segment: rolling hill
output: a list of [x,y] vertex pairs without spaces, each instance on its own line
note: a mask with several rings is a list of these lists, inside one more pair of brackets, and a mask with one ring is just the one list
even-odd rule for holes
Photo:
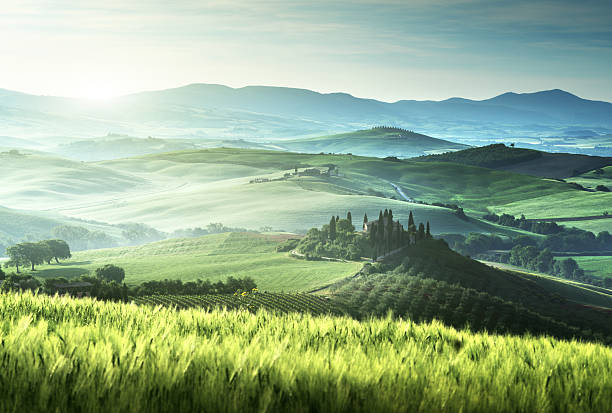
[[464,149],[468,146],[431,137],[399,128],[377,127],[368,130],[311,138],[306,138],[280,142],[276,145],[294,152],[316,153],[321,152],[330,153],[351,153],[356,155],[380,157],[393,156],[406,158],[435,153]]
[[230,276],[237,278],[252,277],[261,291],[282,292],[309,291],[332,283],[353,275],[361,269],[363,263],[349,262],[308,261],[294,258],[287,253],[276,253],[276,246],[292,235],[265,235],[253,233],[222,233],[195,238],[166,240],[134,247],[127,247],[84,251],[75,253],[71,259],[58,264],[41,266],[32,274],[41,279],[63,277],[68,279],[91,273],[97,268],[109,263],[117,265],[125,269],[126,273],[125,283],[132,285],[152,280],[177,279],[188,281],[199,279],[213,282],[225,279]]
[[[455,203],[480,214],[490,208],[517,202],[528,202],[543,196],[575,197],[582,200],[585,193],[567,184],[509,172],[444,162],[397,161],[348,155],[299,154],[287,152],[232,148],[218,148],[167,153],[93,163],[78,162],[36,155],[8,159],[0,167],[9,185],[0,189],[0,203],[8,208],[53,211],[65,216],[111,223],[141,222],[167,232],[189,227],[203,227],[212,222],[221,222],[228,226],[252,229],[268,226],[278,230],[301,232],[327,221],[330,214],[343,215],[350,210],[358,226],[363,215],[376,216],[381,209],[392,208],[398,218],[405,220],[412,209],[418,221],[431,221],[433,233],[456,233],[509,231],[475,219],[462,219],[450,208],[406,202],[392,184],[413,199],[428,202]],[[307,169],[316,170],[316,176],[304,173]],[[327,175],[330,166],[334,166],[334,174]],[[296,166],[300,173],[294,176]]]
[[612,165],[612,157],[604,157],[562,153],[548,153],[529,149],[510,147],[500,143],[486,146],[466,149],[456,152],[424,156],[418,159],[424,161],[451,162],[467,165],[472,165],[548,178],[555,178],[559,179],[571,177],[606,166]]

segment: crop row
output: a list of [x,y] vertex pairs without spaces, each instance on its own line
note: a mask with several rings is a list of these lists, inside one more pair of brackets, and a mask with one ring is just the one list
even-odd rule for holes
[[253,292],[242,295],[224,294],[192,295],[155,295],[136,297],[133,302],[140,305],[159,305],[181,309],[196,308],[202,308],[211,309],[216,308],[239,309],[247,309],[253,311],[261,309],[284,312],[306,312],[317,315],[322,314],[338,314],[342,312],[327,298],[305,293],[290,294],[284,293]]

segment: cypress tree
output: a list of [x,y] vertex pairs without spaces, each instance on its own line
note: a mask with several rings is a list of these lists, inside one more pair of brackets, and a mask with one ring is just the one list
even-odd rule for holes
[[384,217],[388,217],[388,209],[385,209],[384,212]]
[[352,216],[350,211],[348,211],[347,216],[347,220],[350,221],[348,222],[352,224]]
[[337,223],[340,219],[338,215],[336,217],[336,221]]
[[386,236],[386,247],[388,252],[390,252],[393,248],[393,217],[391,211],[389,211],[389,213],[387,217]]
[[329,225],[329,237],[332,241],[335,240],[336,236],[336,220],[334,216],[332,216]]
[[408,223],[408,227],[413,226],[415,225],[412,211],[410,211],[409,216]]
[[418,229],[418,234],[417,236],[418,240],[423,240],[425,237],[425,228],[423,224],[424,223],[420,223]]
[[430,228],[430,224],[429,221],[427,221],[426,226],[426,232],[425,234],[427,239],[431,238]]
[[364,224],[368,222],[368,220],[367,213],[364,214],[363,222]]
[[382,210],[379,215],[379,218],[377,226],[377,251],[378,251],[382,250],[384,255],[385,239],[385,235],[384,216],[382,212]]

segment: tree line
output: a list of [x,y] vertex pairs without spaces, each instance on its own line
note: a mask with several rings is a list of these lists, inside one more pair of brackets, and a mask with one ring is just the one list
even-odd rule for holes
[[576,228],[563,226],[553,222],[539,222],[526,220],[524,215],[517,219],[513,215],[507,214],[498,215],[494,214],[483,215],[483,219],[506,226],[512,227],[547,236],[542,246],[557,251],[569,251],[573,252],[582,251],[607,251],[612,250],[612,235],[607,231],[601,231],[596,235],[592,232]]
[[584,270],[580,268],[578,263],[573,258],[560,259],[554,257],[553,250],[550,245],[556,245],[556,238],[562,234],[552,235],[540,240],[529,236],[523,235],[513,238],[502,238],[496,235],[491,235],[476,233],[472,233],[467,237],[457,234],[450,235],[444,237],[453,250],[465,255],[496,262],[507,263],[528,269],[594,285],[608,288],[612,287],[612,279],[603,279],[585,274]]
[[5,274],[0,268],[0,292],[27,290],[50,295],[59,294],[67,294],[79,296],[89,296],[104,300],[127,301],[132,297],[154,295],[195,295],[218,294],[232,294],[237,292],[252,291],[257,288],[255,281],[249,277],[239,278],[229,277],[224,281],[213,282],[199,279],[194,281],[184,282],[180,280],[170,280],[150,281],[134,286],[129,286],[124,283],[125,273],[123,268],[108,264],[95,270],[93,274],[89,274],[70,280],[62,277],[45,279],[41,282],[30,274]]
[[20,273],[20,267],[30,266],[31,270],[35,272],[35,266],[45,263],[50,264],[53,259],[58,263],[60,259],[67,259],[71,257],[71,253],[70,248],[67,242],[59,239],[54,239],[50,240],[45,240],[37,242],[24,242],[9,247],[5,250],[10,260],[5,263],[5,267],[16,267],[16,272]]

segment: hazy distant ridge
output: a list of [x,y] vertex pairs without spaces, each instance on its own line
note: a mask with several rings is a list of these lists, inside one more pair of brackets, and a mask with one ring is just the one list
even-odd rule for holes
[[37,96],[0,89],[0,135],[19,137],[54,135],[79,135],[85,137],[99,136],[111,132],[143,136],[202,138],[264,138],[269,139],[320,135],[325,133],[348,131],[381,124],[408,128],[431,136],[469,138],[480,136],[547,136],[562,132],[568,128],[581,128],[603,134],[612,132],[612,103],[586,100],[561,90],[555,90],[518,94],[509,92],[483,101],[453,98],[442,101],[426,101],[404,100],[391,103],[359,98],[343,93],[324,94],[304,89],[258,86],[249,86],[235,89],[226,86],[209,84],[193,84],[178,88],[132,94],[105,101],[93,101],[56,97]]

